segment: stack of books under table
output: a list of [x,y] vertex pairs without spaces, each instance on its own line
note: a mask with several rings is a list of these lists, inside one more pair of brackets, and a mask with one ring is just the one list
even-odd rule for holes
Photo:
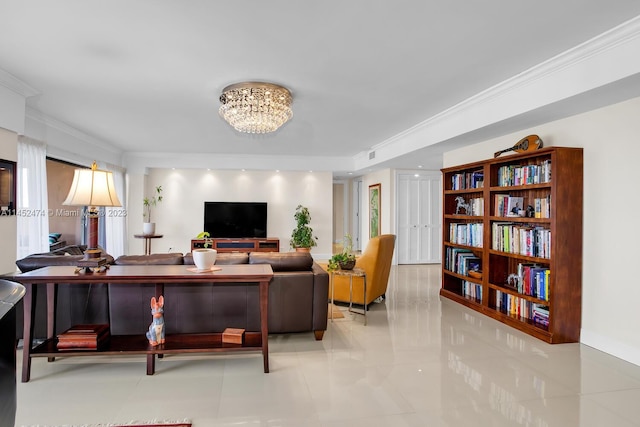
[[57,346],[58,350],[97,350],[110,340],[109,324],[81,324],[73,326],[63,333],[58,335],[58,341]]

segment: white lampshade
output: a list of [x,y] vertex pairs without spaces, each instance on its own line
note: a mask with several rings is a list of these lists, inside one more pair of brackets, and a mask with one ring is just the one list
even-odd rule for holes
[[107,206],[112,207],[123,206],[118,198],[115,188],[112,172],[100,170],[97,170],[97,166],[94,160],[91,169],[76,169],[71,187],[67,197],[62,205],[81,206]]

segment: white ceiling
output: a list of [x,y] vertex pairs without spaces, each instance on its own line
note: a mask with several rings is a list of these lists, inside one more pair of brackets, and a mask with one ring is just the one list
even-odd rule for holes
[[[466,99],[639,15],[639,0],[458,0],[327,0],[319,2],[292,0],[247,0],[225,1],[201,0],[0,0],[0,67],[40,92],[27,100],[28,106],[126,152],[241,154],[287,156],[357,156]],[[271,81],[288,87],[293,93],[294,119],[274,134],[259,137],[237,133],[217,115],[219,93],[226,85],[245,80]],[[607,89],[543,108],[511,121],[484,128],[453,141],[445,141],[387,161],[388,166],[411,169],[422,163],[438,168],[442,150],[572,113],[579,109],[633,94],[625,83],[611,96]]]

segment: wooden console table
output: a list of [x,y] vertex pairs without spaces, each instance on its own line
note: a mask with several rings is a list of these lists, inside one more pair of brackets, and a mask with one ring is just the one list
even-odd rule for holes
[[[58,356],[124,355],[143,354],[147,355],[147,374],[152,375],[155,371],[155,356],[165,354],[236,351],[261,351],[263,356],[264,372],[269,373],[268,351],[268,286],[273,276],[271,266],[267,264],[245,265],[220,265],[220,270],[209,272],[193,272],[193,267],[186,265],[114,265],[104,272],[89,274],[75,274],[75,266],[53,266],[11,276],[10,279],[23,284],[26,289],[24,300],[24,317],[22,382],[29,382],[32,357],[48,357],[51,362]],[[165,343],[154,347],[149,344],[144,334],[132,336],[112,336],[108,344],[96,351],[80,350],[76,351],[70,350],[58,351],[56,344],[55,327],[55,300],[56,288],[58,283],[67,283],[80,286],[84,286],[96,283],[156,284],[156,298],[163,294],[165,283],[210,283],[211,285],[235,283],[239,286],[255,285],[259,287],[260,332],[245,332],[245,344],[231,344],[222,342],[222,333],[200,334],[183,334],[167,335]],[[33,340],[34,310],[38,285],[46,285],[47,297],[47,340],[33,349]]]

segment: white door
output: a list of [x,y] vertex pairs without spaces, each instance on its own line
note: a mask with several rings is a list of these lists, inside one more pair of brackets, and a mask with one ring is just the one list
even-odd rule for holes
[[399,173],[397,182],[398,188],[398,204],[397,208],[398,228],[398,264],[416,264],[441,263],[441,210],[440,206],[441,194],[441,172],[416,172],[414,173]]

